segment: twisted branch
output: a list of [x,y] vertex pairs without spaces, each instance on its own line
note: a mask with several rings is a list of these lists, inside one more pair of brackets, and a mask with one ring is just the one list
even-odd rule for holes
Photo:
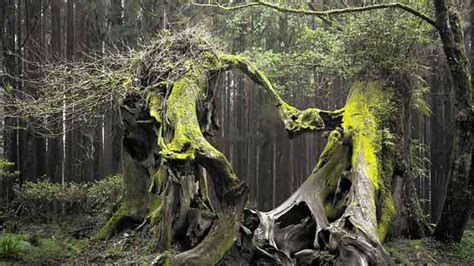
[[263,6],[271,8],[281,12],[291,13],[295,14],[316,16],[320,19],[325,16],[333,16],[347,14],[352,13],[356,13],[373,10],[391,8],[400,9],[409,13],[417,17],[430,24],[434,27],[438,29],[437,23],[434,19],[423,13],[405,4],[399,2],[386,4],[378,4],[370,5],[359,7],[351,7],[339,9],[335,9],[324,11],[311,10],[299,8],[295,8],[287,7],[260,0],[256,0],[252,2],[245,4],[240,5],[226,6],[219,4],[213,4],[209,3],[205,4],[196,3],[191,0],[191,4],[198,6],[212,7],[216,7],[224,10],[231,11],[246,8],[253,6]]

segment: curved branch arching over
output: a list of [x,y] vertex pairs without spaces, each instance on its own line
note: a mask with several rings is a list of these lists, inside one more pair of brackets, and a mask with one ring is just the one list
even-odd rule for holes
[[[79,110],[88,111],[87,106],[95,106],[90,97],[80,98],[80,90],[100,96],[111,95],[120,100],[123,128],[123,176],[125,188],[120,207],[96,235],[96,239],[109,238],[126,229],[140,230],[158,253],[155,263],[206,265],[223,264],[227,262],[295,264],[320,262],[328,254],[344,264],[355,260],[363,264],[391,263],[381,244],[386,234],[394,209],[390,186],[393,173],[393,153],[383,145],[383,124],[393,124],[393,121],[381,121],[393,107],[391,90],[380,81],[360,82],[354,84],[345,107],[340,110],[329,111],[316,108],[299,110],[285,102],[278,94],[267,77],[245,58],[223,53],[193,31],[176,34],[164,33],[159,40],[143,51],[101,60],[101,67],[96,62],[55,67],[39,84],[46,84],[52,80],[54,86],[36,95],[17,99],[12,95],[11,107],[16,105],[15,114],[29,113],[29,117],[40,119],[65,111],[64,97],[72,96],[73,106],[82,106]],[[209,85],[215,74],[233,69],[239,69],[260,86],[271,98],[290,137],[309,131],[330,131],[328,142],[313,172],[296,192],[279,207],[271,211],[244,210],[247,188],[239,180],[227,158],[212,145],[212,131],[217,129],[214,117],[214,87]],[[76,81],[68,89],[65,83],[70,80]],[[105,108],[106,102],[96,108]],[[42,112],[27,113],[35,109]]]

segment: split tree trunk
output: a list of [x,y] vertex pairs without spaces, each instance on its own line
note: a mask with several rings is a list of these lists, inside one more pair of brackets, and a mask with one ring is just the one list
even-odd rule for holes
[[[314,108],[299,111],[281,99],[267,78],[250,63],[242,58],[204,49],[200,52],[194,52],[184,65],[186,69],[178,80],[151,83],[144,97],[138,93],[129,93],[123,104],[124,137],[123,174],[126,189],[121,207],[96,236],[103,239],[125,228],[140,228],[147,231],[161,253],[155,263],[207,265],[241,262],[254,263],[264,262],[286,264],[322,262],[329,259],[345,264],[391,264],[392,261],[381,245],[386,236],[395,210],[392,194],[392,177],[394,172],[397,138],[393,136],[398,121],[397,102],[393,100],[393,90],[380,81],[356,82],[352,88],[346,105],[342,110],[325,111]],[[214,90],[207,84],[216,73],[238,68],[265,90],[274,102],[286,130],[294,137],[307,131],[330,131],[328,143],[314,171],[297,191],[280,206],[268,213],[243,209],[246,201],[246,187],[240,183],[226,157],[208,142],[216,126],[214,119]],[[151,71],[146,62],[142,62],[140,74],[147,76],[146,71]]]
[[268,212],[247,210],[243,222],[240,239],[223,260],[222,264],[234,261],[245,263],[253,262],[286,264],[284,265],[321,263],[336,259],[337,263],[348,265],[391,264],[392,260],[382,247],[382,242],[387,233],[391,218],[395,211],[390,187],[393,171],[395,151],[390,146],[390,129],[394,126],[396,115],[391,100],[392,91],[384,86],[382,82],[361,82],[353,84],[342,118],[342,124],[331,132],[325,149],[314,171],[294,194],[278,207]]

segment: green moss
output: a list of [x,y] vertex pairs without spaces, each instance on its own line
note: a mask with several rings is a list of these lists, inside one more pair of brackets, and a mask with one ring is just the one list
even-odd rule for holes
[[356,82],[351,89],[350,95],[344,108],[343,123],[344,132],[353,132],[353,153],[352,164],[355,165],[359,162],[365,164],[366,173],[377,190],[383,181],[379,179],[379,161],[377,158],[381,151],[381,137],[376,118],[374,117],[373,110],[378,106],[383,105],[387,105],[391,95],[391,90],[384,89],[382,81],[376,81],[372,82]]
[[155,196],[152,194],[159,194],[163,184],[164,173],[163,172],[164,167],[160,165],[160,167],[152,174],[149,187],[148,190],[149,195],[150,193],[150,197],[151,197]]
[[41,239],[38,246],[33,246],[29,247],[24,256],[23,259],[27,261],[46,261],[67,256],[70,253],[55,239],[52,238],[48,239]]
[[235,241],[235,237],[234,235],[230,235],[225,238],[225,239],[218,244],[220,244],[218,247],[219,251],[217,253],[215,257],[214,255],[213,261],[219,261],[226,253],[226,252],[230,250]]
[[218,52],[217,55],[221,62],[221,66],[226,64],[235,66],[239,68],[251,78],[265,89],[274,99],[275,104],[278,106],[285,104],[287,105],[279,95],[276,91],[271,83],[265,75],[252,63],[247,60],[242,56],[238,55],[232,55]]
[[159,96],[152,92],[151,92],[147,94],[147,100],[146,98],[148,109],[149,107],[150,116],[154,118],[155,120],[161,124],[162,123],[162,119],[160,113],[160,105],[161,101],[159,97]]
[[[279,95],[265,74],[259,70],[257,68],[254,64],[250,62],[243,57],[238,55],[232,55],[221,53],[217,53],[217,57],[221,60],[220,68],[228,68],[235,67],[240,69],[257,83],[262,86],[264,90],[268,93],[274,103],[278,108],[280,118],[283,122],[287,131],[294,133],[301,130],[317,130],[324,127],[324,121],[321,119],[320,114],[322,110],[315,108],[309,108],[305,110],[299,110],[285,102]],[[323,111],[328,114],[340,114],[342,110],[337,110],[333,112]]]
[[300,130],[315,130],[324,128],[324,122],[320,116],[321,110],[316,108],[310,108],[303,110],[299,110],[290,105],[285,102],[281,102],[279,109],[280,116],[284,123],[285,127],[288,131],[292,132]]
[[395,208],[394,204],[393,199],[390,193],[388,193],[385,198],[383,202],[383,205],[380,211],[382,213],[381,214],[378,220],[378,227],[379,237],[381,241],[383,241],[387,235],[389,226],[391,222],[391,220],[395,212]]
[[13,258],[24,263],[46,264],[64,259],[78,253],[81,248],[83,247],[86,242],[85,240],[77,240],[67,239],[63,242],[53,237],[43,237],[36,235],[32,235],[28,233],[21,233],[17,234],[0,234],[0,258],[7,258],[11,259]]
[[323,152],[321,153],[320,160],[319,160],[315,169],[313,172],[319,169],[325,164],[326,164],[329,159],[334,152],[336,148],[342,144],[341,137],[342,139],[341,133],[341,129],[337,129],[330,132],[329,135],[327,143],[324,148]]
[[128,78],[126,78],[122,81],[122,83],[123,81],[122,86],[125,92],[128,92],[131,84],[132,84],[132,80],[129,76]]
[[88,241],[87,239],[66,239],[63,243],[67,248],[73,251],[77,254],[78,253],[87,245]]
[[[225,160],[225,156],[209,143],[204,137],[200,127],[196,111],[196,102],[205,96],[203,89],[207,81],[207,73],[204,68],[194,65],[191,71],[181,79],[175,82],[172,91],[167,100],[167,110],[166,115],[173,127],[173,136],[169,144],[166,144],[160,136],[158,138],[160,142],[162,156],[169,159],[180,160],[194,160],[198,154],[211,159]],[[226,176],[234,182],[237,178],[234,174],[229,171]]]
[[156,260],[155,258],[155,262],[159,262],[157,264],[161,265],[170,266],[172,265],[171,260],[171,253],[168,249],[160,254],[158,254]]
[[474,262],[474,230],[473,232],[474,224],[472,220],[468,226],[460,243],[446,243],[434,240],[433,238],[424,238],[415,240],[403,239],[396,239],[385,244],[385,248],[392,256],[397,264],[410,265],[472,265]]
[[154,196],[152,203],[150,207],[150,211],[148,217],[153,221],[157,219],[160,211],[161,205],[161,198],[159,195],[155,195],[157,196]]
[[348,167],[350,163],[351,156],[350,155],[350,146],[343,144],[342,130],[339,128],[330,133],[327,144],[313,173],[317,173],[315,177],[320,185],[316,186],[316,188],[314,196],[320,198],[323,202],[323,208],[328,220],[332,221],[338,218],[345,207],[346,201],[344,200],[340,200],[334,201],[333,197],[338,185],[338,182],[341,176]]
[[344,108],[343,123],[342,124],[345,134],[352,134],[353,146],[352,165],[360,165],[359,169],[363,169],[377,191],[378,198],[374,199],[378,206],[377,210],[378,232],[379,237],[382,241],[386,235],[393,216],[395,212],[395,208],[392,196],[389,188],[391,184],[391,178],[393,174],[393,160],[394,154],[393,149],[390,145],[394,140],[390,131],[395,116],[393,111],[391,99],[394,93],[390,89],[385,87],[383,81],[374,81],[370,82],[356,82],[351,89],[348,100]]
[[[221,66],[224,64],[229,64],[238,65],[242,62],[245,61],[245,58],[241,55],[225,54],[227,53],[218,52],[217,55],[218,57],[221,61]],[[256,69],[254,66],[253,69]]]
[[195,151],[204,145],[209,149],[213,149],[205,140],[200,129],[196,112],[196,102],[202,92],[199,84],[204,74],[201,70],[195,70],[197,73],[191,73],[174,83],[173,89],[167,101],[167,116],[171,121],[174,128],[173,138],[169,144],[162,147],[162,153],[165,157],[180,160],[193,160],[195,157]]
[[122,202],[120,207],[109,220],[97,233],[97,234],[92,238],[97,240],[101,239],[105,239],[110,236],[110,235],[115,228],[117,224],[118,221],[123,217],[129,214],[129,211],[126,203]]

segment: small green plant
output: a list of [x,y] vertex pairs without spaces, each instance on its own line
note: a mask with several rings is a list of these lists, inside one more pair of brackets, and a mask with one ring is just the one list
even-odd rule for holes
[[2,158],[0,158],[0,178],[7,178],[12,179],[19,175],[18,174],[20,172],[11,170],[11,169],[14,165],[15,164],[11,162]]
[[11,199],[12,201],[13,195],[13,188],[15,180],[20,172],[12,170],[14,163],[11,162],[2,158],[0,158],[0,182],[2,183],[2,187],[0,189],[0,202],[5,201],[10,202]]
[[122,180],[120,176],[110,176],[98,181],[87,183],[74,183],[72,182],[63,184],[57,183],[50,183],[46,181],[32,182],[26,182],[20,187],[15,187],[15,192],[16,198],[13,205],[13,209],[18,209],[21,205],[21,210],[18,214],[27,218],[43,221],[53,221],[65,216],[72,217],[79,215],[94,215],[110,213],[114,205],[119,201],[122,189]]
[[[410,169],[412,176],[416,179],[429,181],[430,177],[430,173],[431,161],[427,156],[426,145],[419,140],[415,139],[411,141],[409,146],[410,162]],[[418,195],[421,196],[423,195]]]
[[9,258],[18,256],[22,250],[22,241],[19,239],[14,235],[7,234],[0,238],[0,257],[5,258]]
[[89,187],[87,192],[88,196],[88,205],[92,207],[92,212],[99,212],[102,210],[109,211],[112,203],[113,204],[118,202],[123,188],[122,179],[120,176],[110,176],[103,179],[96,181]]
[[32,234],[25,232],[14,234],[0,234],[0,258],[5,259],[13,259],[23,264],[30,264],[49,265],[53,262],[56,262],[79,253],[81,249],[87,242],[87,240],[80,240],[69,238],[63,239],[34,233]]
[[468,231],[465,231],[464,235],[460,243],[456,243],[455,245],[454,254],[457,258],[462,260],[465,261],[474,262],[474,231],[466,230]]

